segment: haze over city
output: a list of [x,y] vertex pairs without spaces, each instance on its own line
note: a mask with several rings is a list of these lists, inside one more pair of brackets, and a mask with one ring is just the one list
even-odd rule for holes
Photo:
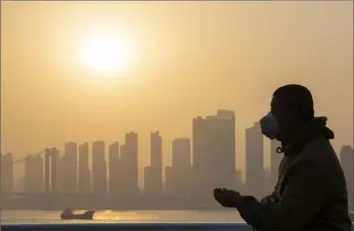
[[171,164],[171,140],[177,137],[192,137],[192,117],[214,114],[217,109],[229,109],[235,111],[236,129],[236,168],[245,169],[245,130],[269,111],[271,95],[278,86],[289,83],[299,83],[307,86],[314,94],[316,114],[329,117],[328,124],[337,135],[333,143],[337,151],[344,144],[353,145],[353,23],[352,2],[84,2],[1,2],[1,59],[2,152],[12,152],[17,160],[47,147],[55,147],[64,151],[63,143],[71,141],[79,143],[103,140],[108,144],[117,140],[123,141],[126,132],[134,131],[139,133],[139,167],[147,166],[150,158],[150,132],[158,130],[163,137],[163,158],[165,166]]

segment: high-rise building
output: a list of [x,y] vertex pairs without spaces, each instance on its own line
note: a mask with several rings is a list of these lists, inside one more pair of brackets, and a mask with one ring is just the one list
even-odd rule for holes
[[50,175],[51,167],[50,165],[51,151],[50,149],[45,149],[45,154],[44,158],[45,162],[44,169],[45,171],[44,176],[45,192],[50,192]]
[[15,178],[14,190],[15,192],[19,192],[21,193],[25,192],[24,185],[24,179],[25,177],[23,176],[21,177],[20,177],[16,179]]
[[92,173],[93,187],[93,191],[96,193],[107,193],[107,166],[105,158],[105,145],[104,141],[97,141],[93,143],[92,148]]
[[192,177],[191,154],[191,143],[190,139],[186,138],[177,138],[172,141],[172,167],[166,167],[166,174],[165,193],[170,196],[177,197],[187,197],[191,194],[192,184],[193,183],[191,179]]
[[64,155],[62,159],[62,165],[61,167],[66,170],[62,172],[62,179],[66,179],[61,182],[62,184],[62,191],[67,192],[77,192],[78,172],[78,161],[77,148],[77,144],[73,142],[69,142],[64,144]]
[[246,130],[246,186],[248,193],[251,193],[259,197],[264,193],[264,189],[265,185],[263,185],[265,173],[264,168],[263,136],[261,130],[260,124],[257,122],[251,127]]
[[54,192],[58,191],[59,189],[58,185],[59,177],[59,163],[58,163],[60,159],[60,155],[59,150],[53,147],[51,150],[51,191]]
[[207,118],[198,117],[193,120],[193,168],[195,181],[194,184],[197,187],[192,191],[200,198],[210,198],[210,190],[216,187],[233,188],[235,183],[234,179],[235,177],[235,116],[233,111],[225,110],[218,110],[216,115],[205,117]]
[[1,154],[2,162],[1,161],[2,167],[1,165],[2,174],[1,172],[2,182],[2,188],[3,192],[13,192],[14,188],[14,171],[13,166],[14,168],[13,161],[13,155],[10,153],[9,153],[5,155]]
[[121,187],[125,187],[121,184],[120,180],[120,176],[121,177],[119,173],[120,169],[120,160],[119,153],[120,147],[119,142],[115,142],[109,146],[109,193],[112,195],[117,196],[119,193],[119,188]]
[[347,145],[345,146],[343,146],[340,151],[340,161],[345,175],[347,187],[348,195],[348,202],[350,207],[353,208],[354,208],[353,201],[353,175],[354,159],[353,161],[354,155],[354,150],[351,146]]
[[56,159],[57,165],[57,189],[59,192],[63,192],[64,190],[63,183],[65,186],[65,177],[64,170],[65,172],[64,164],[65,156],[58,153],[57,160]]
[[41,156],[37,155],[30,155],[25,158],[24,179],[24,191],[28,193],[36,193],[43,192],[44,188],[43,165],[43,159]]
[[185,168],[190,168],[191,166],[191,140],[188,138],[177,138],[172,141],[172,166],[182,170]]
[[50,148],[52,149],[47,148],[46,150],[45,148],[45,162],[44,169],[45,173],[44,174],[44,178],[45,192],[53,192],[58,191],[58,166],[58,161],[60,157],[59,155],[59,151],[55,148]]
[[122,172],[124,176],[122,179],[124,183],[124,187],[121,191],[124,196],[134,197],[134,196],[138,195],[139,191],[138,182],[138,134],[134,132],[125,134],[125,144],[121,146],[121,166]]
[[91,178],[89,164],[89,145],[87,141],[79,146],[79,161],[78,180],[78,188],[79,192],[83,193],[92,191],[91,190]]
[[120,147],[119,151],[120,153],[120,165],[118,170],[119,174],[120,185],[124,185],[124,187],[120,187],[119,192],[120,195],[124,197],[126,197],[128,194],[129,196],[129,189],[126,187],[125,186],[129,184],[130,179],[128,175],[129,171],[129,166],[126,165],[130,162],[127,161],[129,160],[128,157],[129,157],[126,151],[126,146],[125,144],[121,144]]
[[163,190],[162,177],[162,138],[157,130],[156,132],[152,132],[150,135],[150,154],[151,158],[150,162],[150,166],[144,168],[144,189],[145,195],[154,196],[159,196],[161,195]]

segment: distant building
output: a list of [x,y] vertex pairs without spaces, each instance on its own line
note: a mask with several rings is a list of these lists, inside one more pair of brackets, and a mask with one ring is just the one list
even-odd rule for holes
[[91,178],[89,164],[89,145],[87,141],[79,146],[79,160],[78,179],[78,191],[82,193],[91,191]]
[[14,191],[16,192],[20,192],[21,193],[25,192],[24,185],[24,176],[17,178],[15,181]]
[[121,156],[122,172],[124,176],[123,180],[124,184],[124,189],[122,189],[122,193],[126,196],[131,197],[137,196],[140,192],[138,185],[138,134],[134,132],[125,134],[125,144],[121,148]]
[[258,197],[262,196],[264,192],[263,183],[265,178],[264,177],[265,173],[264,172],[264,166],[263,137],[260,125],[257,121],[252,127],[246,129],[246,186],[248,193],[251,193]]
[[58,165],[58,161],[60,157],[59,155],[59,151],[55,148],[50,148],[52,149],[47,148],[46,150],[45,148],[45,154],[44,159],[45,157],[44,163],[45,161],[44,168],[44,178],[45,192],[54,192],[58,191],[58,180],[59,176]]
[[64,192],[77,192],[78,174],[78,163],[77,144],[73,142],[69,142],[64,144],[64,155],[62,159],[61,168],[66,170],[61,172],[63,181],[61,183],[61,190]]
[[162,138],[159,133],[158,131],[156,132],[152,132],[150,135],[150,155],[151,159],[150,162],[150,166],[144,168],[144,191],[145,195],[152,196],[161,196],[163,190],[162,177]]
[[354,151],[352,147],[348,145],[344,146],[343,146],[340,151],[340,161],[345,175],[348,193],[348,199],[349,205],[352,209],[353,207],[353,179],[353,169],[354,161],[353,159],[354,155]]
[[24,191],[28,193],[36,193],[43,192],[44,190],[44,180],[43,171],[44,173],[43,164],[43,159],[41,156],[37,155],[30,155],[25,158],[24,179]]
[[178,169],[184,170],[182,169],[186,168],[188,168],[187,169],[191,167],[191,140],[188,138],[177,138],[172,141],[172,166]]
[[120,158],[119,154],[120,148],[119,142],[115,142],[109,146],[109,193],[112,195],[117,196],[121,187],[125,187],[121,184],[120,178],[122,177],[120,174]]
[[177,138],[172,141],[172,167],[166,167],[166,174],[165,191],[166,195],[177,197],[189,197],[192,192],[192,183],[193,185],[192,176],[191,153],[191,143],[190,139],[186,138]]
[[3,192],[13,192],[14,188],[14,169],[13,160],[14,162],[13,155],[10,153],[9,153],[5,155],[1,154],[2,162],[1,161],[2,166],[1,171],[2,169],[2,175],[1,173],[2,179],[2,188]]
[[235,181],[234,179],[235,188],[233,189],[237,189],[240,188],[240,190],[243,186],[242,175],[242,171],[237,169],[235,173]]
[[193,193],[197,196],[202,199],[210,198],[210,189],[217,187],[233,188],[235,184],[235,137],[235,116],[233,111],[225,110],[218,110],[216,115],[208,116],[206,118],[198,117],[193,119],[193,175],[195,188],[194,188]]
[[93,183],[92,188],[93,188],[93,192],[98,193],[107,193],[107,167],[105,157],[105,145],[104,141],[97,141],[92,144],[92,179]]
[[46,193],[50,192],[50,176],[51,168],[50,164],[51,154],[51,150],[47,148],[46,150],[45,148],[44,163],[44,179],[45,191]]
[[56,148],[52,148],[51,151],[51,170],[52,168],[51,175],[51,191],[54,192],[59,191],[59,183],[58,185],[59,179],[59,170],[60,152]]

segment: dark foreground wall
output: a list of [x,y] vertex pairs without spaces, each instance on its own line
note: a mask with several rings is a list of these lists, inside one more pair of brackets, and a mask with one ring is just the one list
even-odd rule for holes
[[142,230],[146,231],[161,230],[185,231],[192,230],[208,230],[243,231],[251,231],[252,229],[248,225],[241,223],[121,223],[117,224],[46,224],[14,225],[4,225],[1,227],[1,231],[118,231],[131,230],[137,231]]
[[[184,231],[205,230],[212,231],[210,230],[239,231],[252,231],[251,227],[243,223],[121,223],[117,224],[54,224],[46,225],[42,224],[20,225],[1,225],[1,231],[114,231],[121,230],[119,231],[130,230],[134,231],[145,230],[143,231],[163,230]],[[352,230],[354,231],[354,227]]]

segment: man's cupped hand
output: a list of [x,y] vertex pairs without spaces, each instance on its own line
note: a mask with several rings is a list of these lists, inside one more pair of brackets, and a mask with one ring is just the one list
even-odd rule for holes
[[223,206],[226,207],[233,208],[237,208],[241,201],[241,197],[240,193],[235,191],[226,189],[225,188],[219,189],[221,188],[218,188],[214,189],[214,196],[215,200]]

